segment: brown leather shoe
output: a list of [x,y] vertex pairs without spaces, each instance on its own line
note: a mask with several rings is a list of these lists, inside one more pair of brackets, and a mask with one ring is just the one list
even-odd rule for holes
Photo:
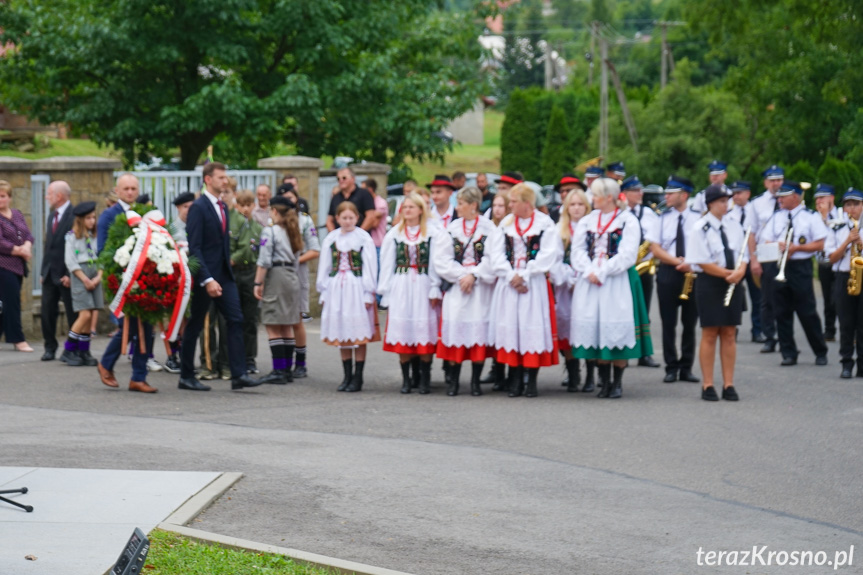
[[107,386],[118,389],[119,385],[113,373],[102,366],[100,362],[97,365],[101,381]]
[[145,393],[156,393],[159,389],[152,387],[145,382],[130,381],[129,386],[129,391],[135,391]]

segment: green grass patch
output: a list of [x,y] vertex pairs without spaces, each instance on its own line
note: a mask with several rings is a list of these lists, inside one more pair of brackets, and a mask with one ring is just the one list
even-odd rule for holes
[[239,575],[256,574],[279,575],[336,575],[337,571],[306,565],[281,555],[223,548],[215,545],[204,544],[176,534],[156,529],[148,535],[151,547],[142,573],[153,575],[203,575],[224,574]]
[[119,158],[121,154],[111,147],[101,147],[96,143],[88,139],[67,139],[49,138],[49,145],[46,147],[33,152],[22,152],[12,149],[0,149],[0,156],[8,156],[31,160],[57,156],[92,156],[110,158]]

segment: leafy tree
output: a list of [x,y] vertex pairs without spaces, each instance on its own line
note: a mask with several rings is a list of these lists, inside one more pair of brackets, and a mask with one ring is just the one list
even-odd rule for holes
[[535,109],[526,91],[517,89],[511,93],[501,131],[501,171],[520,171],[529,179],[540,173],[539,156],[537,152],[541,147],[537,137],[537,132],[535,122]]
[[538,182],[547,184],[557,182],[561,174],[572,169],[575,160],[570,141],[569,129],[566,122],[566,116],[562,108],[555,105],[552,110],[548,124],[546,136],[542,154],[541,169],[542,179]]
[[526,0],[508,8],[504,14],[504,32],[506,43],[502,65],[504,78],[503,85],[505,91],[509,92],[516,88],[526,88],[532,86],[543,86],[545,80],[544,55],[540,45],[545,29],[540,0]]
[[835,186],[839,198],[850,187],[860,186],[861,174],[859,169],[852,163],[840,160],[831,156],[827,156],[819,169],[817,178],[819,182],[827,183]]
[[127,160],[179,147],[184,168],[193,167],[208,144],[220,135],[230,140],[230,156],[240,164],[250,163],[280,141],[306,155],[341,155],[400,164],[405,156],[421,159],[442,159],[447,145],[429,135],[472,107],[485,87],[478,79],[480,49],[475,39],[482,24],[475,14],[439,11],[439,4],[416,0],[284,0],[277,2],[262,0],[33,0],[0,3],[0,44],[11,43],[15,46],[0,62],[0,96],[5,104],[45,123],[69,123],[98,142],[124,149]]

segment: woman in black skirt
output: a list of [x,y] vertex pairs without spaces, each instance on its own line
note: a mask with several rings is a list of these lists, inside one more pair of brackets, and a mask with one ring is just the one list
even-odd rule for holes
[[731,402],[739,399],[733,384],[734,368],[736,357],[736,328],[740,325],[744,302],[744,290],[736,286],[728,306],[723,305],[730,285],[739,283],[745,274],[748,263],[748,249],[743,251],[743,260],[738,265],[745,234],[739,223],[726,215],[730,196],[723,185],[710,185],[705,192],[708,212],[694,224],[686,239],[687,250],[686,263],[693,265],[693,269],[701,272],[695,284],[695,299],[702,329],[699,357],[703,376],[702,399],[717,402],[719,398],[713,384],[713,375],[717,339],[719,338],[723,385],[722,398]]

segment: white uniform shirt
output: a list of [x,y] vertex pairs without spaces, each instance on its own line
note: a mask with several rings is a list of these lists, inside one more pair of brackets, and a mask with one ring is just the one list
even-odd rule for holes
[[745,232],[747,228],[752,227],[752,233],[757,235],[758,229],[756,226],[756,217],[752,203],[753,202],[747,202],[743,207],[739,206],[732,201],[729,206],[729,209],[726,217],[729,217],[737,222]]
[[[717,219],[713,214],[707,213],[695,222],[686,237],[688,244],[686,263],[691,264],[694,271],[699,272],[703,271],[699,264],[715,264],[728,269],[725,253],[720,230],[724,231],[732,257],[732,267],[736,266],[745,234],[744,230],[736,220],[728,214],[721,220]],[[744,261],[749,262],[748,250],[744,251]]]
[[[678,221],[681,215],[683,219],[682,224],[684,235],[686,235],[700,216],[689,209],[685,208],[681,212],[675,209],[671,209],[663,213],[659,218],[658,224],[651,230],[646,230],[647,233],[646,238],[653,243],[657,243],[673,257],[676,257],[676,241],[677,237]],[[684,256],[686,253],[686,248],[684,250]],[[685,248],[687,243],[685,238]]]
[[[826,239],[824,252],[828,256],[833,252],[837,250],[842,243],[846,240],[851,231],[852,225],[846,213],[844,218],[833,220],[831,225],[828,229],[828,234]],[[834,272],[850,272],[850,256],[852,247],[849,243],[841,259],[831,266]]]
[[[790,212],[783,209],[774,213],[762,230],[759,243],[766,243],[783,241],[789,221],[789,214],[793,229],[792,242],[799,245],[827,238],[828,231],[821,218],[819,213],[806,209],[802,203]],[[815,252],[795,252],[788,257],[792,260],[806,260],[814,256]]]
[[[659,227],[660,219],[658,215],[650,208],[643,205],[638,205],[633,208],[630,208],[630,212],[639,222],[641,233],[639,246],[651,235],[655,235],[655,230]],[[648,261],[654,257],[649,251],[648,254],[640,261]]]
[[775,212],[779,210],[777,198],[768,191],[765,191],[763,194],[751,200],[749,203],[752,206],[754,218],[752,230],[759,242],[761,241],[761,234],[765,226]]

